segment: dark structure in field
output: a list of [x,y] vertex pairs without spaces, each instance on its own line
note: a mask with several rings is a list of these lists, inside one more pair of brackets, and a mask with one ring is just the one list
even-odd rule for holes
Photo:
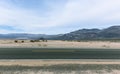
[[17,38],[13,41],[16,43],[23,43],[27,40],[29,39],[26,37],[22,37],[24,38]]
[[16,43],[19,41],[17,40],[13,41]]
[[16,43],[23,43],[27,40],[30,40],[30,42],[42,42],[40,41],[45,42],[47,42],[47,39],[46,39],[42,37],[41,38],[35,39],[22,38],[19,38],[13,41]]
[[46,41],[48,40],[42,37],[41,38],[32,40],[29,41],[32,42],[42,42],[40,41],[44,42],[48,42]]

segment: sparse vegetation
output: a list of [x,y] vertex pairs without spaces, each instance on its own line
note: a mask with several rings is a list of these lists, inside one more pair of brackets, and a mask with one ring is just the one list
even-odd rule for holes
[[16,40],[13,42],[18,43],[24,43],[26,41],[22,40]]
[[106,41],[115,42],[120,42],[120,39],[82,39],[78,40],[69,40],[67,41],[72,41],[83,42],[96,41],[104,41],[102,42]]
[[3,74],[32,74],[30,73],[35,74],[43,74],[47,73],[50,74],[48,73],[55,74],[73,74],[74,71],[74,74],[107,74],[105,73],[114,74],[118,74],[119,72],[118,73],[113,71],[115,70],[119,71],[120,69],[120,65],[112,64],[108,65],[110,64],[101,65],[103,64],[99,65],[101,64],[59,64],[57,65],[52,65],[36,66],[22,66],[18,65],[8,66],[0,66],[0,73]]
[[34,42],[34,40],[30,40],[30,42]]
[[13,41],[16,43],[19,41],[17,40]]
[[21,43],[24,43],[24,41],[21,41]]
[[42,46],[47,47],[47,45],[45,44]]

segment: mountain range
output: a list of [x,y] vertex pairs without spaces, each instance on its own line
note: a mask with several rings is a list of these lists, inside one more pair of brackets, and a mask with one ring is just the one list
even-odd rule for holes
[[71,32],[58,37],[55,39],[66,40],[75,40],[88,39],[120,39],[120,26],[113,26],[103,29],[96,29],[98,28],[92,29],[82,29]]
[[38,38],[43,37],[47,39],[56,40],[79,40],[83,39],[81,40],[86,39],[120,39],[120,26],[113,26],[103,29],[99,29],[95,28],[91,29],[81,29],[68,33],[64,34],[52,35],[38,34],[34,34],[20,33],[6,34],[0,34],[0,39],[40,39]]

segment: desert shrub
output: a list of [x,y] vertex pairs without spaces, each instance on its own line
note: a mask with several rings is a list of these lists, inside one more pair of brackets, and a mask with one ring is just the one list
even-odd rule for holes
[[47,47],[47,45],[45,44],[42,46]]
[[30,40],[30,42],[36,42],[34,40]]
[[39,42],[39,40],[35,40],[35,42]]
[[20,41],[23,43],[24,43],[24,41]]
[[16,40],[13,42],[17,43],[19,41]]

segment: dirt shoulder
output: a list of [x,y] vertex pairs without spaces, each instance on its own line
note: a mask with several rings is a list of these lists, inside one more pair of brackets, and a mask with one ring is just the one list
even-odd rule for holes
[[80,60],[63,60],[65,59],[57,60],[53,59],[55,60],[50,59],[52,60],[0,60],[0,65],[6,66],[15,65],[28,66],[41,66],[48,65],[46,66],[51,65],[65,64],[120,64],[120,60],[111,60],[113,59],[109,60],[104,60],[100,59],[102,60],[98,59],[100,60],[94,59],[88,59],[84,60],[86,59]]

